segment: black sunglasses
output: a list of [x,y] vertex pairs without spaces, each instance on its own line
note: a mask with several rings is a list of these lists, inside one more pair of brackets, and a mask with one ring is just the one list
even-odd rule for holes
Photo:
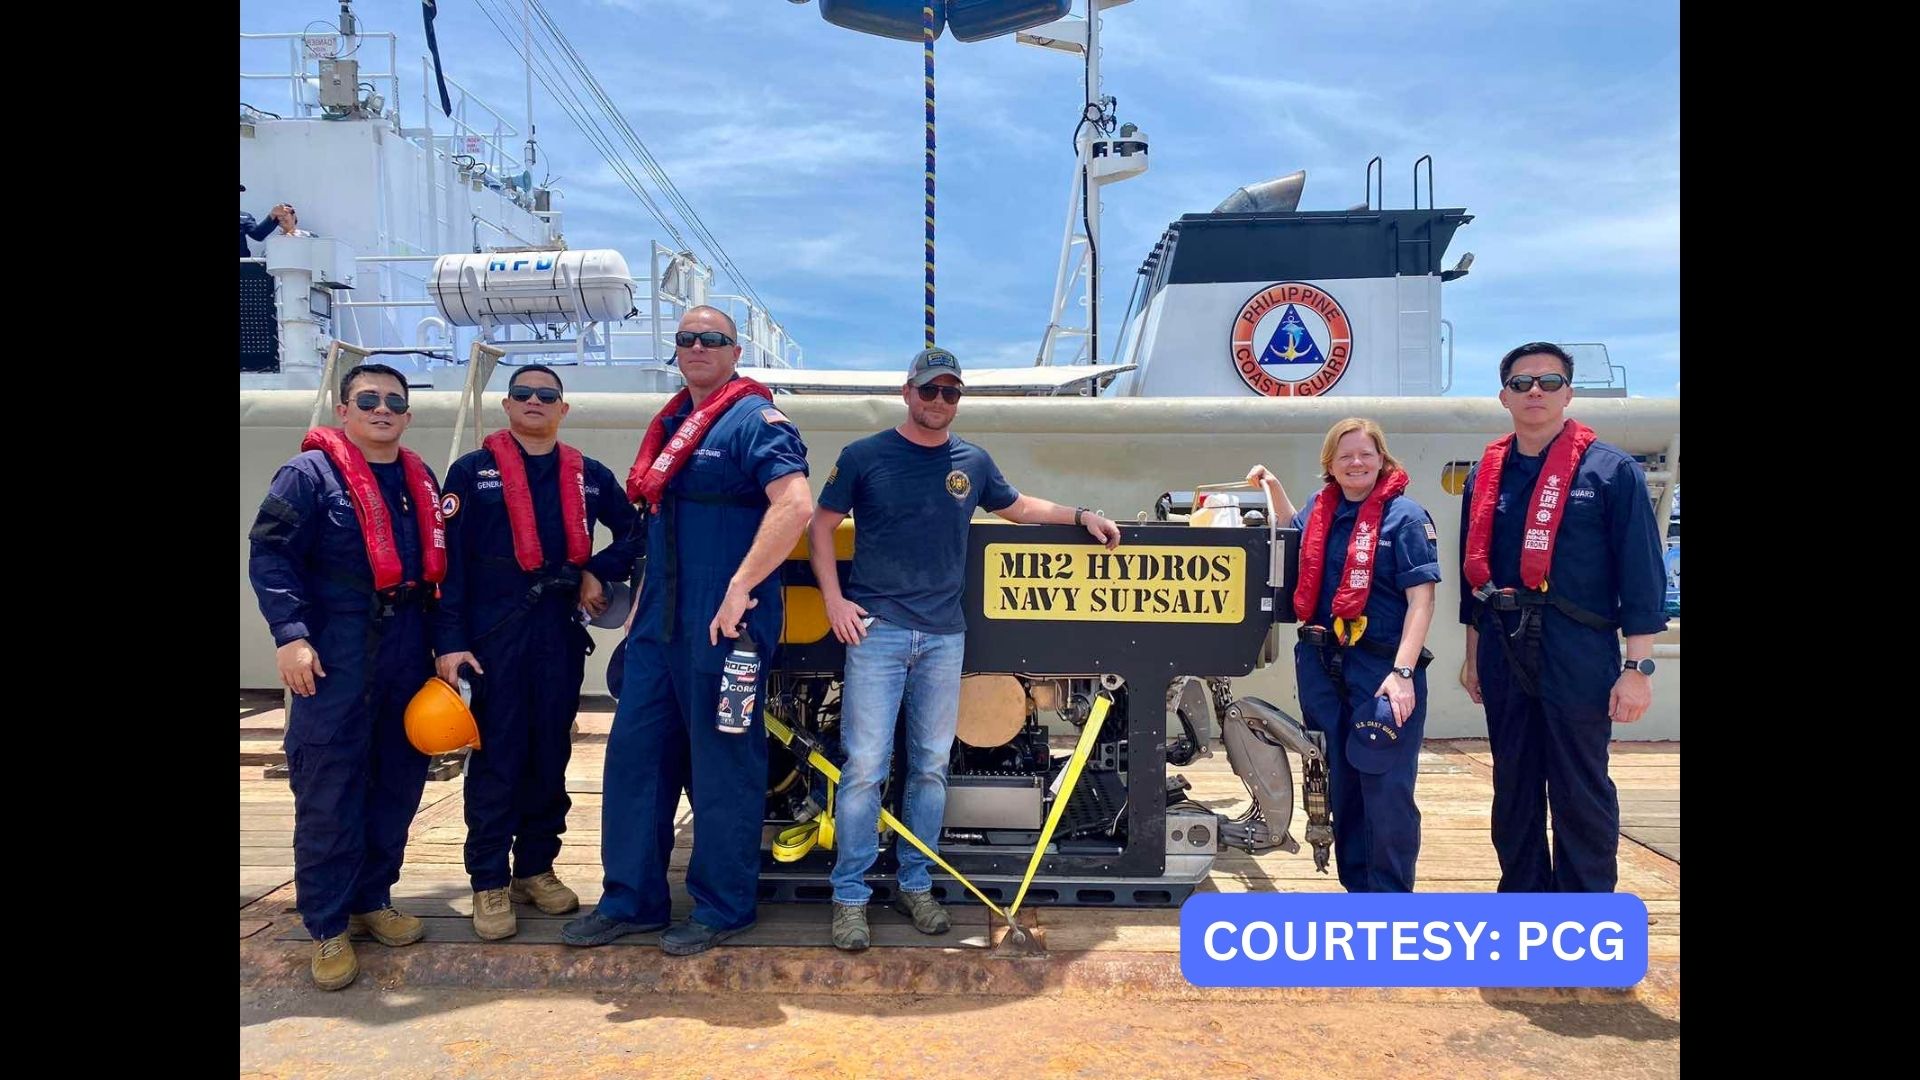
[[686,348],[694,346],[696,342],[708,348],[718,348],[734,344],[735,340],[724,333],[713,331],[700,332],[678,331],[675,335],[676,346]]
[[925,402],[931,402],[937,397],[943,398],[947,404],[957,404],[963,395],[963,388],[956,386],[944,386],[933,384],[926,384],[915,388],[920,399]]
[[1570,381],[1566,376],[1558,374],[1535,375],[1516,375],[1509,378],[1504,385],[1515,393],[1528,393],[1537,381],[1542,390],[1549,393],[1556,392],[1565,387]]
[[[382,404],[382,394],[370,391],[363,391],[354,396],[354,403],[359,410],[370,413],[375,410]],[[402,395],[388,394],[383,398],[388,409],[395,414],[404,414],[410,409],[408,399]]]
[[560,401],[562,397],[561,391],[556,388],[516,385],[509,390],[509,397],[516,402],[525,402],[537,396],[542,404],[551,405]]

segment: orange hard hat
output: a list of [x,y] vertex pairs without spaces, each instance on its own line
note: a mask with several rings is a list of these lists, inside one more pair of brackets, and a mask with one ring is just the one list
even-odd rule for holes
[[430,755],[448,753],[465,747],[480,748],[481,742],[478,726],[470,707],[471,693],[464,678],[459,692],[440,678],[429,678],[407,705],[404,716],[404,725],[409,742],[420,752]]

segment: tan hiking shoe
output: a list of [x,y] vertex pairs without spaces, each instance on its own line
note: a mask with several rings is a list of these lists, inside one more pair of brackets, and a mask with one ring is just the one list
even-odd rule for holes
[[484,940],[500,940],[514,935],[517,931],[517,920],[510,901],[508,888],[502,887],[476,892],[474,896],[473,926],[476,934]]
[[318,988],[329,991],[344,989],[355,980],[359,972],[357,958],[349,939],[350,932],[343,933],[316,943],[310,969],[311,977]]
[[513,880],[510,889],[510,900],[515,903],[534,903],[541,912],[550,915],[560,915],[576,910],[579,906],[579,899],[576,893],[561,882],[553,871],[549,870],[529,878],[517,878]]
[[405,946],[420,940],[424,933],[424,923],[419,918],[402,913],[389,906],[373,912],[351,915],[349,922],[349,933],[365,932],[384,945],[395,947]]

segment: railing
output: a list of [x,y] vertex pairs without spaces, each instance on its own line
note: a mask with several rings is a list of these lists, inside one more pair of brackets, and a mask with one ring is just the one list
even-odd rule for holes
[[[318,57],[305,55],[301,47],[302,42],[311,35],[303,33],[244,33],[239,34],[241,42],[287,40],[289,52],[289,68],[278,72],[240,72],[241,82],[285,82],[289,93],[285,100],[293,117],[310,118],[318,115],[320,107],[317,99],[308,98],[308,79],[318,79]],[[361,72],[357,80],[364,82],[385,79],[388,85],[387,102],[397,107],[400,97],[400,84],[397,73],[398,37],[390,32],[371,32],[357,35],[360,39],[386,39],[389,51],[388,72]]]
[[[672,337],[682,312],[698,303],[726,311],[736,321],[743,367],[799,367],[805,351],[769,313],[744,296],[710,293],[714,273],[688,254],[679,253],[653,243],[651,280],[634,282],[639,314],[603,328],[600,363],[665,367],[674,355]],[[464,179],[511,193],[512,200],[541,218],[557,217],[557,211],[535,211],[526,164],[508,143],[521,137],[517,128],[499,111],[451,77],[445,80],[453,106],[449,132],[433,130],[439,104],[428,59],[421,58],[421,127],[406,128],[399,118],[398,37],[389,31],[356,34],[359,43],[384,40],[388,47],[388,71],[358,73],[359,83],[384,81],[387,91],[382,117],[401,137],[454,165]],[[410,308],[434,309],[423,275],[395,270],[395,264],[433,262],[434,253],[359,256],[355,261],[376,271],[377,287],[359,290],[380,297],[363,301],[333,297],[347,329],[360,340],[400,340],[406,336],[391,313]],[[252,100],[241,103],[261,119],[313,119],[322,115],[316,92],[319,57],[302,49],[307,33],[241,33],[244,63],[249,43],[286,41],[287,65],[280,71],[241,71],[242,84],[279,85],[284,93],[268,100],[243,90]],[[574,351],[579,362],[587,363],[585,347],[595,333],[590,323],[572,340],[494,341],[516,353],[544,346],[554,352]],[[474,250],[481,250],[482,226],[513,244],[535,248],[545,241],[525,237],[504,226],[474,213],[471,223]],[[437,234],[446,226],[444,189],[436,171],[428,201],[429,229]],[[413,326],[413,337],[423,345],[427,330],[437,326],[449,346],[455,344],[453,329],[431,313]],[[643,345],[625,356],[615,350],[615,338]],[[380,313],[371,334],[361,313]]]
[[[696,300],[697,289],[679,293],[655,288],[638,279],[629,279],[635,290],[637,314],[628,319],[604,324],[588,324],[573,338],[536,340],[493,339],[490,343],[516,353],[531,351],[573,352],[578,363],[599,365],[665,367],[674,354],[672,336],[684,311],[699,302],[726,312],[736,323],[743,352],[742,367],[797,367],[804,352],[777,323],[744,297],[728,294],[711,294]],[[335,308],[343,313],[359,341],[372,340],[361,320],[361,311],[387,312],[405,309],[437,309],[434,300],[424,296],[369,300],[336,299]],[[438,256],[407,255],[357,256],[356,264],[385,268],[384,264],[432,263]],[[448,345],[454,344],[451,330],[437,315],[429,314],[414,325],[414,345],[426,346],[425,331],[437,326]],[[590,360],[586,351],[596,333],[593,326],[604,326],[600,360]],[[625,354],[616,348],[616,341],[637,342],[641,347]],[[398,323],[390,325],[388,337],[400,338]],[[408,280],[425,287],[425,278],[408,275]]]
[[[528,170],[524,160],[508,145],[521,134],[503,114],[451,77],[445,80],[454,106],[450,133],[433,134],[430,127],[418,130],[435,150],[448,158],[469,157],[480,167],[470,171],[496,182],[518,178]],[[247,42],[286,41],[288,45],[287,67],[278,71],[240,72],[242,84],[284,84],[285,95],[269,100],[244,102],[254,111],[267,117],[311,119],[320,115],[320,106],[308,80],[317,81],[319,57],[307,55],[301,45],[310,35],[303,33],[240,33],[243,49]],[[356,35],[360,40],[386,40],[390,59],[387,72],[359,72],[358,82],[386,81],[388,113],[396,129],[411,138],[416,133],[402,128],[399,118],[402,85],[398,75],[398,40],[392,32],[369,32]],[[421,107],[429,125],[438,105],[432,98],[433,85],[423,58]],[[491,125],[475,124],[469,116],[481,112]],[[284,114],[269,106],[287,109]]]

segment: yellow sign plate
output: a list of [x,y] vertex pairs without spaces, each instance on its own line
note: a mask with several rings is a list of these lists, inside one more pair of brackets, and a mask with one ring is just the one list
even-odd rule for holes
[[1148,546],[1125,545],[1112,552],[1093,544],[1037,544],[995,543],[985,546],[983,613],[990,619],[1100,622],[1198,623],[1237,624],[1243,620],[1246,583],[1246,552],[1238,547],[1170,545]]

